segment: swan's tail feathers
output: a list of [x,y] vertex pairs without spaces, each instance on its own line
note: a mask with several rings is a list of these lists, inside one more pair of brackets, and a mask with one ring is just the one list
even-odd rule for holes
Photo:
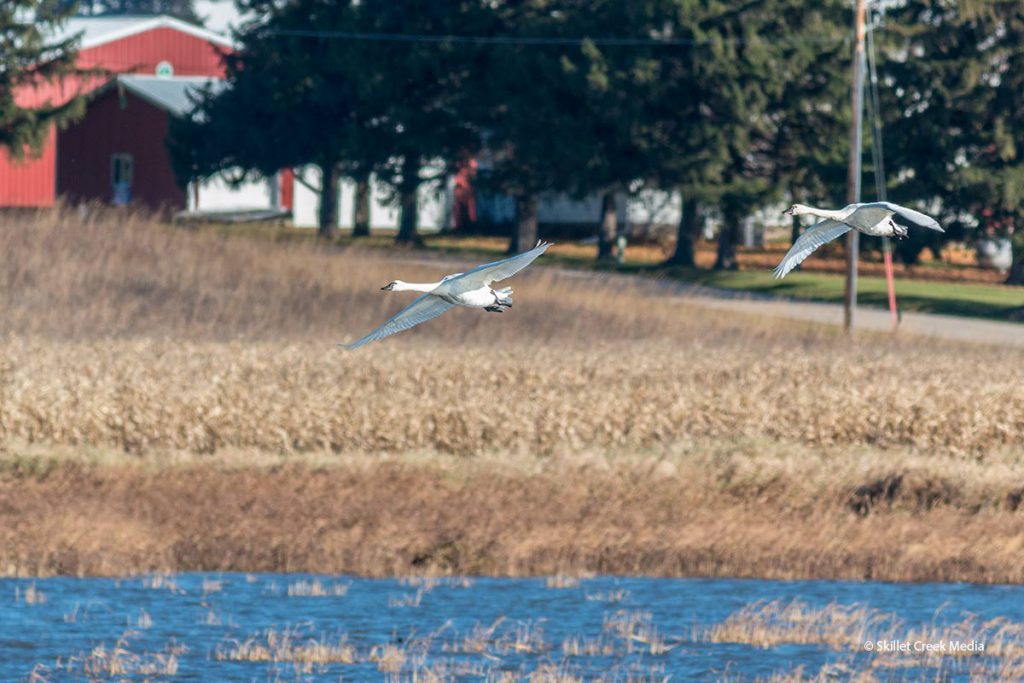
[[501,306],[507,307],[511,307],[513,304],[512,296],[514,292],[510,286],[494,291],[496,298],[496,303]]

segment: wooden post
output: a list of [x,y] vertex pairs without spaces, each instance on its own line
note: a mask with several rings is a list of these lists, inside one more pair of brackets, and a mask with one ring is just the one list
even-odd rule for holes
[[[856,203],[860,201],[861,191],[861,159],[865,47],[866,0],[856,0],[855,17],[855,46],[853,62],[853,80],[851,101],[852,107],[848,177],[848,203]],[[844,300],[844,330],[851,334],[854,328],[857,290],[857,272],[859,245],[859,231],[851,230],[847,237],[846,262],[846,276]]]

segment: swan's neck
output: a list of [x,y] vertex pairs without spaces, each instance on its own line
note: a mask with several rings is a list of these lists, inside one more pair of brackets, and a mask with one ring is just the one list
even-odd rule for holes
[[798,205],[798,210],[797,215],[804,215],[804,214],[816,216],[825,219],[829,219],[838,221],[842,221],[847,216],[845,209],[841,210],[830,210],[817,208],[804,205]]
[[400,280],[396,282],[392,291],[406,291],[429,292],[436,288],[441,282],[427,283],[407,283]]

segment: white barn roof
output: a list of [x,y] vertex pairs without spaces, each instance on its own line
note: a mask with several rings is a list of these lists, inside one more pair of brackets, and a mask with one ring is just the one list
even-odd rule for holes
[[214,43],[229,47],[235,47],[235,43],[228,37],[170,16],[160,15],[152,16],[75,17],[66,21],[58,38],[64,39],[81,34],[80,49],[86,49],[158,28],[168,28],[180,31]]
[[225,87],[225,80],[209,77],[165,77],[134,75],[121,75],[96,91],[96,95],[117,85],[155,106],[176,116],[184,116],[191,112],[193,106],[193,99],[206,85],[212,85],[214,92],[217,92]]

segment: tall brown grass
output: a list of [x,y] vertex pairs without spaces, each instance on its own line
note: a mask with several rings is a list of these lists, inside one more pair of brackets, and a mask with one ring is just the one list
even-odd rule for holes
[[[1024,582],[1024,566],[1020,564],[1021,520],[1012,489],[1022,478],[1018,462],[983,463],[858,447],[818,449],[787,443],[694,441],[689,447],[662,451],[591,452],[557,457],[499,453],[471,457],[433,454],[270,455],[244,451],[210,456],[96,454],[94,461],[73,451],[63,458],[14,451],[0,460],[7,468],[0,475],[0,572],[7,574],[117,574],[169,570],[301,571],[377,575],[433,574],[578,575],[588,573],[755,576],[781,578],[822,577],[999,582]],[[904,482],[872,502],[863,492],[896,470]],[[426,584],[394,597],[394,606],[417,606]]]
[[[391,279],[433,279],[464,264],[435,263],[419,255],[223,237],[155,224],[135,215],[114,212],[83,217],[70,212],[0,220],[0,494],[12,502],[0,508],[0,572],[88,572],[192,568],[344,570],[378,574],[429,565],[444,571],[628,571],[1020,580],[1010,549],[1019,546],[1018,508],[1024,500],[1024,368],[1018,351],[869,335],[849,341],[832,329],[702,310],[674,297],[671,283],[580,276],[543,267],[543,260],[513,280],[517,305],[503,316],[464,309],[353,353],[333,346],[369,331],[409,301],[378,289]],[[904,548],[870,539],[891,515],[902,536],[925,535]],[[325,540],[305,533],[303,519],[355,519]]]

